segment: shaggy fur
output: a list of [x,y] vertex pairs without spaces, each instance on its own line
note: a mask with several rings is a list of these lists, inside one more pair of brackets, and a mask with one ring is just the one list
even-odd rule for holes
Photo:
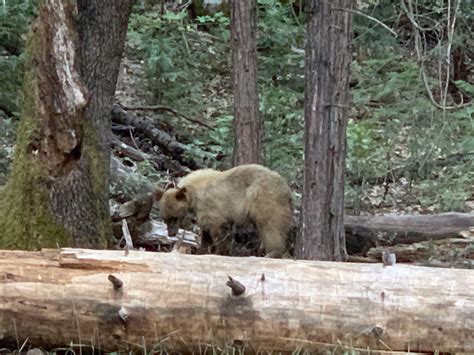
[[156,199],[160,201],[160,211],[171,235],[176,234],[178,228],[189,210],[193,211],[202,230],[208,232],[214,241],[222,237],[226,224],[235,223],[242,225],[254,223],[257,229],[265,251],[270,256],[282,256],[286,250],[287,234],[291,226],[292,214],[291,191],[284,179],[277,173],[262,166],[254,165],[242,165],[223,172],[210,169],[198,170],[181,179],[177,187],[157,192]]

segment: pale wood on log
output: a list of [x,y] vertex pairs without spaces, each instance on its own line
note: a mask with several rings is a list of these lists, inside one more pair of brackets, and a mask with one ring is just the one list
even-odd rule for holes
[[[440,352],[474,352],[474,272],[467,270],[430,268],[404,265],[360,264],[257,258],[236,258],[208,255],[203,256],[174,253],[154,253],[133,251],[125,258],[123,251],[65,249],[38,252],[0,251],[0,345],[14,349],[26,340],[26,347],[63,347],[73,343],[105,350],[134,349],[145,345],[148,350],[156,346],[183,352],[202,349],[207,345],[245,347],[246,352],[267,351],[292,351],[296,349],[321,349],[325,343],[328,349],[358,348],[378,350]],[[246,287],[245,293],[235,298],[226,284],[229,274]],[[121,289],[116,289],[107,278],[111,273],[123,282]]]

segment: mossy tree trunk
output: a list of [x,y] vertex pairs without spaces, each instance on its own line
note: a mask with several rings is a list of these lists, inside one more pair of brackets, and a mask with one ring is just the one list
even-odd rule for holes
[[110,156],[108,141],[110,126],[110,113],[132,0],[42,0],[40,4],[39,16],[32,25],[27,44],[27,62],[23,94],[22,115],[18,133],[13,169],[6,188],[2,193],[0,209],[0,247],[28,249],[69,245],[88,247],[104,247],[111,234],[110,230],[108,200],[109,167]]
[[[307,2],[309,13],[307,29],[308,40],[306,49],[305,84],[305,149],[302,212],[302,235],[297,239],[295,248],[298,259],[341,260],[346,257],[345,237],[343,220],[344,204],[344,185],[346,142],[347,111],[349,103],[349,79],[351,56],[351,43],[352,29],[351,2],[344,0],[312,0]],[[340,11],[345,7],[350,11]]]

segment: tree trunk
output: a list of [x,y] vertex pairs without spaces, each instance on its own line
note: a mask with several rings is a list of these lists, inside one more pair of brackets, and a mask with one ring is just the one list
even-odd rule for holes
[[261,163],[261,125],[259,115],[259,104],[257,86],[257,60],[256,37],[256,4],[255,0],[231,0],[231,35],[233,59],[234,112],[234,133],[235,137],[233,162],[235,166],[248,163]]
[[[84,345],[85,352],[92,346],[97,350],[132,350],[145,352],[151,349],[190,353],[212,346],[240,348],[249,353],[272,351],[321,350],[340,352],[353,349],[434,352],[474,352],[474,274],[471,270],[439,269],[399,265],[384,267],[380,264],[360,264],[296,261],[260,258],[237,258],[131,251],[127,257],[123,251],[65,250],[58,255],[58,250],[38,252],[0,252],[0,329],[2,347],[17,348],[25,341],[27,347],[40,346],[44,348],[63,347],[71,343]],[[247,289],[239,296],[232,296],[227,284],[228,275]],[[123,283],[117,290],[108,279],[110,273]]]
[[67,245],[104,247],[111,234],[108,200],[110,150],[108,140],[110,129],[110,113],[132,0],[109,0],[103,1],[43,0],[40,4],[39,17],[32,26],[27,47],[27,60],[22,113],[12,173],[2,200],[6,202],[0,207],[0,245],[5,248],[18,248],[33,249],[42,246]]
[[457,236],[459,232],[468,230],[470,227],[474,227],[474,213],[456,213],[452,212],[432,215],[393,215],[371,216],[345,216],[344,220],[345,228],[347,249],[350,255],[359,253],[364,254],[371,248],[377,246],[392,246],[398,244],[408,244],[431,240],[443,239]]
[[343,218],[344,202],[344,183],[346,144],[346,129],[347,123],[346,114],[349,103],[349,73],[351,58],[351,46],[352,24],[351,12],[330,10],[333,7],[350,9],[352,3],[345,0],[311,0],[309,7],[309,19],[307,27],[308,38],[306,52],[305,121],[305,143],[304,180],[302,208],[302,233],[296,244],[296,254],[299,259],[343,260],[346,256]]

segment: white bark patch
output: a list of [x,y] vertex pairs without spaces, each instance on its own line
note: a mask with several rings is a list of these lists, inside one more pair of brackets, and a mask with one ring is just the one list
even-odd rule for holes
[[78,109],[83,108],[86,104],[86,100],[79,76],[74,67],[75,59],[75,47],[73,41],[71,41],[72,35],[67,25],[68,21],[66,17],[64,6],[62,0],[50,0],[47,5],[52,13],[56,13],[58,20],[56,23],[56,29],[53,40],[52,47],[53,53],[55,60],[56,73],[63,89],[63,93],[65,98],[64,105],[67,114],[74,115]]

